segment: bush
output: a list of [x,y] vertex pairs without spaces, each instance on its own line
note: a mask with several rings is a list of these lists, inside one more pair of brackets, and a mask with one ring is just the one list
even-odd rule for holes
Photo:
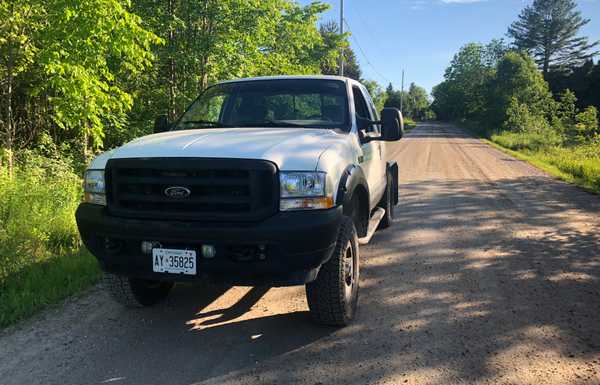
[[590,106],[581,113],[577,114],[575,127],[576,133],[576,139],[581,142],[587,141],[595,137],[600,134],[598,127],[598,112],[595,106]]
[[416,127],[416,122],[412,119],[408,117],[404,117],[404,127],[406,131],[409,131]]
[[506,112],[506,116],[503,125],[506,130],[520,132],[537,132],[537,133],[549,131],[549,124],[543,115],[531,111],[527,104],[520,103],[516,98],[512,97]]
[[28,154],[25,160],[21,159],[17,164],[12,177],[6,168],[0,169],[0,239],[0,283],[10,274],[17,272],[29,265],[46,260],[53,256],[76,252],[81,247],[74,217],[74,213],[81,196],[81,179],[72,170],[71,165],[63,161],[50,159]]

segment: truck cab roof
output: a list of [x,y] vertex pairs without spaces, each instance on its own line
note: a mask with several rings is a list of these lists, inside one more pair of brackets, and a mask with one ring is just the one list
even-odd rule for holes
[[243,78],[218,82],[217,84],[222,84],[244,82],[258,81],[271,80],[290,80],[297,79],[320,80],[338,80],[346,82],[354,82],[359,83],[355,80],[347,77],[330,75],[282,75],[278,76],[264,76],[247,78]]

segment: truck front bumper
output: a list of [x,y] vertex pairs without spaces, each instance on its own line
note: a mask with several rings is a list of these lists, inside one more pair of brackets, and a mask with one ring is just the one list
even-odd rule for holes
[[[314,211],[281,212],[259,223],[208,223],[185,221],[142,220],[109,216],[105,207],[86,203],[82,203],[77,210],[76,219],[84,244],[98,260],[103,271],[131,277],[164,281],[184,282],[206,279],[235,285],[254,286],[260,285],[287,286],[303,284],[315,280],[320,266],[330,258],[334,249],[342,216],[342,208]],[[196,250],[197,275],[176,275],[152,272],[152,253],[143,253],[141,246],[142,241],[154,242],[165,248]],[[202,244],[216,247],[216,255],[212,258],[205,258],[201,251]]]

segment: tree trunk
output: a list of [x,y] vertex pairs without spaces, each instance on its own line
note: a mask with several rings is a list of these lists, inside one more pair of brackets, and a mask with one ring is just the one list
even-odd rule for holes
[[14,166],[14,154],[13,152],[15,139],[16,129],[14,122],[12,107],[13,85],[13,74],[12,55],[9,55],[7,69],[8,76],[7,81],[7,109],[6,113],[7,117],[6,130],[6,137],[5,141],[8,172],[12,178]]

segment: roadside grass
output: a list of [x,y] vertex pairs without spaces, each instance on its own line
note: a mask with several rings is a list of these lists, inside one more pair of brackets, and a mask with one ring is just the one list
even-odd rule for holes
[[406,132],[408,132],[413,129],[417,126],[417,124],[413,119],[406,117],[404,117],[404,128]]
[[565,147],[558,145],[556,138],[546,135],[531,133],[520,133],[502,132],[493,135],[489,138],[481,137],[485,142],[502,151],[521,160],[526,161],[555,177],[567,182],[579,186],[587,191],[600,194],[600,141]]
[[74,171],[71,164],[63,160],[47,158],[28,153],[19,160],[12,174],[5,168],[0,167],[0,328],[7,326],[34,313],[50,304],[61,300],[84,289],[95,282],[99,276],[99,269],[94,258],[82,248],[75,220],[74,214],[82,196],[81,179]]
[[29,265],[17,272],[10,275],[0,282],[0,328],[4,328],[70,296],[78,293],[97,282],[100,277],[100,271],[94,257],[86,251],[75,254],[57,256],[41,262]]

